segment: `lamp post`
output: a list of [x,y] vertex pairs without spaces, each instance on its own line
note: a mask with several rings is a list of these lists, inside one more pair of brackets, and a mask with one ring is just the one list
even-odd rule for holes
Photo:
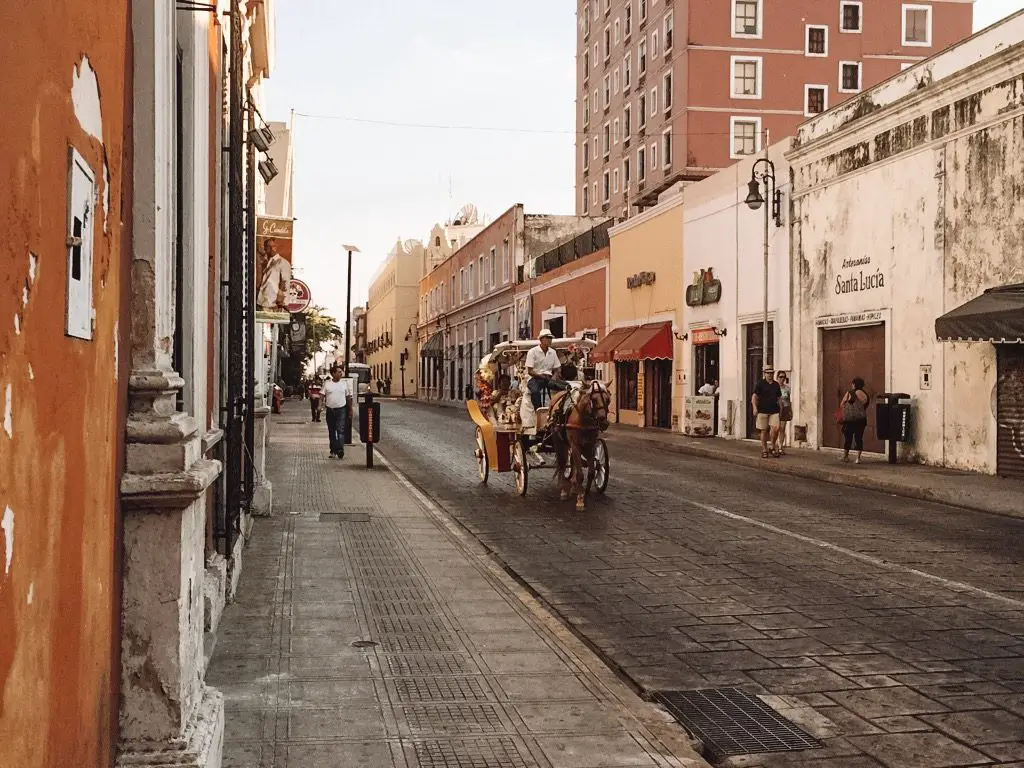
[[[781,194],[777,189],[774,163],[767,157],[767,136],[766,138],[765,157],[757,159],[751,170],[751,179],[748,185],[748,194],[745,201],[750,209],[757,210],[764,206],[764,237],[763,241],[764,285],[762,369],[767,365],[769,334],[768,327],[769,305],[769,218],[774,218],[776,225],[780,227]],[[761,190],[762,184],[765,190],[763,196]],[[770,207],[766,204],[767,200],[771,202]]]
[[401,387],[401,397],[403,400],[406,396],[405,387],[405,372],[406,362],[408,358],[408,350],[407,348],[402,352],[400,354],[400,365]]
[[[353,245],[342,245],[347,252],[347,282],[346,305],[346,317],[344,349],[344,375],[349,377],[349,367],[351,351],[351,302],[352,280],[352,259],[353,253],[359,253],[360,249]],[[352,416],[351,411],[345,421],[345,442],[349,445],[353,444],[352,437]],[[358,390],[353,393],[353,401],[358,394]]]

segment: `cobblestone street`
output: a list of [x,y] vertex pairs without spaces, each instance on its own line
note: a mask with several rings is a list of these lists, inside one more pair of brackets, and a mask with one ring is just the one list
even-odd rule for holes
[[473,426],[463,411],[390,401],[383,406],[381,452],[483,544],[615,668],[648,695],[657,691],[736,687],[758,695],[823,743],[823,749],[726,758],[721,765],[770,767],[796,765],[820,768],[929,768],[982,765],[1024,767],[1024,568],[1020,556],[1024,521],[665,452],[623,433],[609,437],[611,480],[606,497],[592,496],[583,514],[558,500],[549,468],[532,472],[528,497],[517,497],[512,476],[492,474],[487,487],[479,483],[472,451]]

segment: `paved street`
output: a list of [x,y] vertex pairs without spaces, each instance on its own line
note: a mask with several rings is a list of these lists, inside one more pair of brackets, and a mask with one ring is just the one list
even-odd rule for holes
[[645,692],[736,686],[759,695],[823,742],[824,749],[724,759],[722,765],[922,768],[981,765],[1024,766],[1024,568],[1020,556],[1024,521],[662,452],[648,443],[620,434],[610,438],[611,478],[607,498],[593,497],[585,514],[558,500],[549,469],[532,472],[528,498],[517,497],[511,475],[492,475],[488,487],[479,485],[472,453],[473,427],[463,411],[389,401],[383,405],[381,452],[473,534],[616,668]]

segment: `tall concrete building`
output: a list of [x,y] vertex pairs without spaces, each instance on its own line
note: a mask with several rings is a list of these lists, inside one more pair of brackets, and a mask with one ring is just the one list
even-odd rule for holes
[[910,2],[899,0],[719,0],[704,3],[681,0],[578,0],[576,207],[581,215],[630,215],[630,208],[654,206],[659,194],[677,182],[700,179],[762,149],[766,130],[777,140],[792,134],[800,123],[972,34],[973,0]]

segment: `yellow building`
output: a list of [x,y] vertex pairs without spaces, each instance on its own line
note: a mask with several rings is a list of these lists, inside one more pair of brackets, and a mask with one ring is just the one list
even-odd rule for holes
[[424,247],[418,240],[407,240],[396,244],[371,283],[366,314],[366,362],[370,368],[372,389],[377,393],[413,397],[417,395],[418,356],[416,327],[419,298],[419,280]]
[[606,369],[605,379],[614,379],[614,421],[632,426],[678,429],[682,419],[683,387],[682,349],[677,330],[683,326],[685,283],[683,276],[683,212],[681,186],[676,186],[662,195],[658,205],[612,228],[608,282],[608,332],[594,351],[594,361],[613,368],[613,372]]

